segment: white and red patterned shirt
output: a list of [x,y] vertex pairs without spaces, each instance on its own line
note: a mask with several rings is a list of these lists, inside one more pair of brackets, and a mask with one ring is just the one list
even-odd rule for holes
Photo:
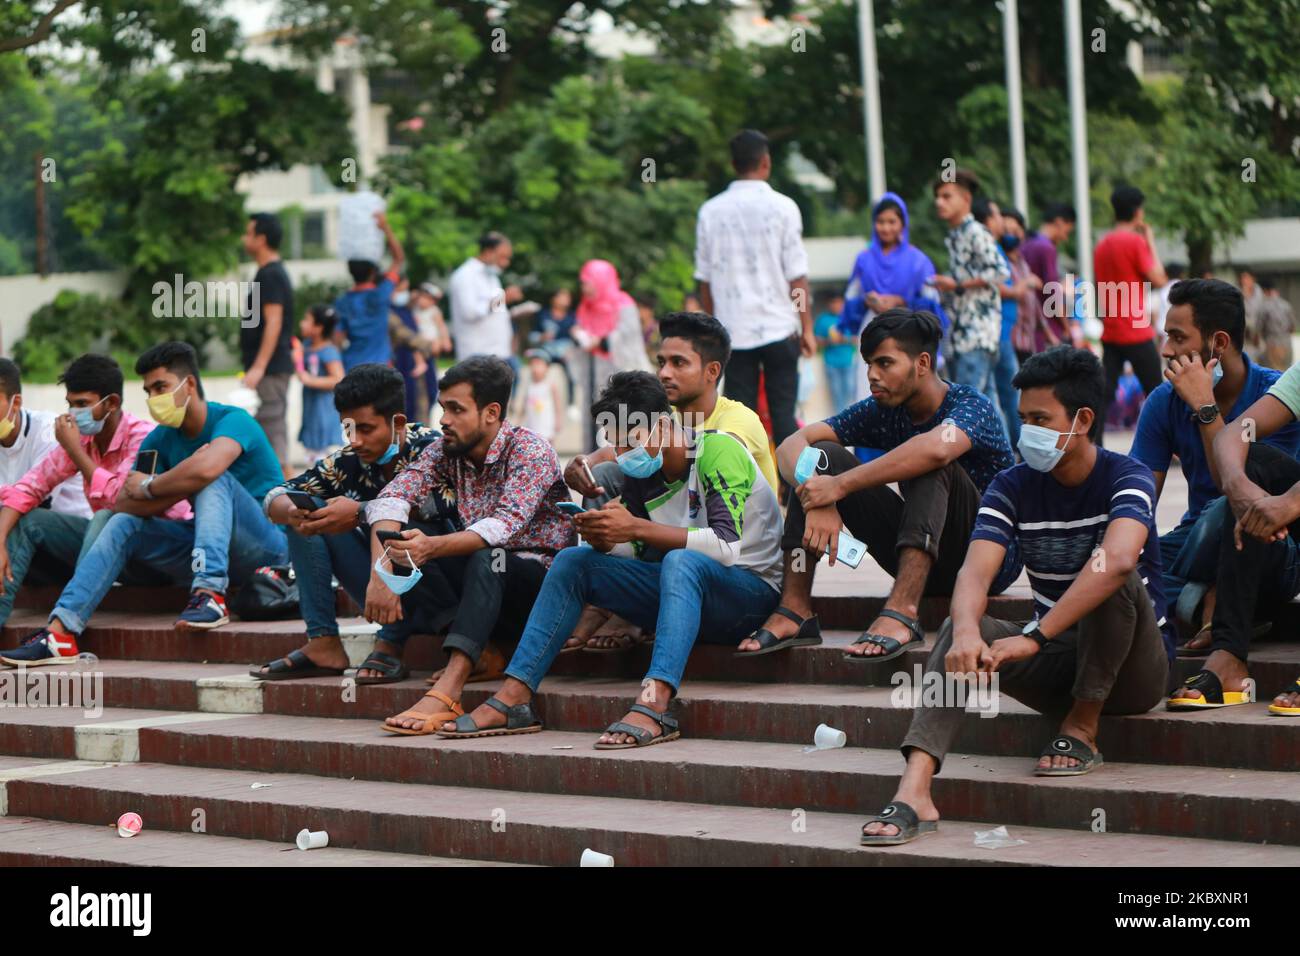
[[548,566],[557,552],[578,542],[572,521],[556,507],[558,502],[571,500],[555,450],[549,442],[530,430],[504,422],[490,447],[480,470],[467,457],[447,455],[442,436],[437,437],[417,459],[399,473],[367,507],[367,519],[370,525],[382,520],[407,521],[413,508],[442,488],[454,493],[458,512],[466,530],[478,534],[489,547],[501,547],[522,557],[539,560]]

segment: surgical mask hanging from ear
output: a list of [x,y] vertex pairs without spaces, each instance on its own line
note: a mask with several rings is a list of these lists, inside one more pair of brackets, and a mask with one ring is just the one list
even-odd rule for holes
[[396,457],[400,449],[400,443],[397,439],[399,437],[394,417],[390,422],[393,440],[385,451],[377,460],[377,464],[383,465],[388,463]]
[[[1045,427],[1032,425],[1022,425],[1018,444],[1018,448],[1026,464],[1035,470],[1045,473],[1052,471],[1062,458],[1069,443],[1068,436],[1065,446],[1057,448],[1057,442],[1063,433]],[[1077,411],[1070,430],[1067,435],[1072,437],[1076,434],[1075,425],[1078,415]]]
[[1212,388],[1217,386],[1221,380],[1224,373],[1222,366],[1222,359],[1221,355],[1215,355],[1211,347],[1211,360],[1218,359],[1211,373],[1212,381]]

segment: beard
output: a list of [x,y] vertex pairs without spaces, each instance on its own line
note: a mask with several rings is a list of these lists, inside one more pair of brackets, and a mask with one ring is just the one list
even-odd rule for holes
[[444,432],[443,441],[444,452],[451,457],[462,457],[467,454],[469,450],[478,444],[482,436],[482,431],[477,431],[473,434],[466,436],[457,435],[450,437]]

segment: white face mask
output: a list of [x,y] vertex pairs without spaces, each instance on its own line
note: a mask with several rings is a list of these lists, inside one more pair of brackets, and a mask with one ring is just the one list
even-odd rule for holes
[[[1018,448],[1026,464],[1038,471],[1046,473],[1052,471],[1060,461],[1069,443],[1069,437],[1064,446],[1058,448],[1057,443],[1062,434],[1052,429],[1033,425],[1022,425],[1018,444]],[[1067,435],[1074,436],[1078,412]]]

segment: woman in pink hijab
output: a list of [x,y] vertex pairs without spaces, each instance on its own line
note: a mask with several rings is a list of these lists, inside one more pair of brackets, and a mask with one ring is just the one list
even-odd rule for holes
[[594,259],[586,262],[579,272],[582,294],[577,310],[577,323],[573,336],[597,363],[596,383],[601,383],[615,370],[636,370],[653,371],[646,352],[638,309],[633,298],[621,289],[616,268],[609,261]]

